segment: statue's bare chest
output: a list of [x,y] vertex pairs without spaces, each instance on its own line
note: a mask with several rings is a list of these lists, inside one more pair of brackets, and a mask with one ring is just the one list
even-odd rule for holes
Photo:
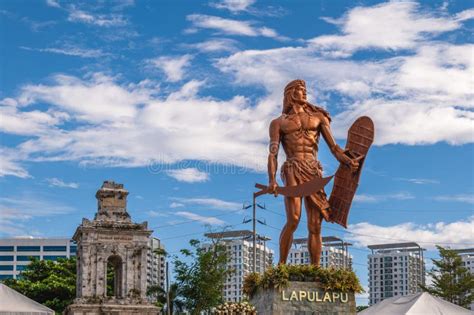
[[282,116],[280,127],[283,134],[290,134],[299,131],[299,132],[303,131],[305,132],[312,131],[317,132],[320,124],[320,120],[318,116],[308,114],[305,112],[300,113],[287,115]]

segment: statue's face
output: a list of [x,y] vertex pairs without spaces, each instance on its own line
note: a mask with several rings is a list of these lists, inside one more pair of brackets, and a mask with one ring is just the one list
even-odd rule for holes
[[293,96],[294,96],[295,101],[301,104],[307,103],[306,102],[306,88],[302,85],[297,85],[294,90]]

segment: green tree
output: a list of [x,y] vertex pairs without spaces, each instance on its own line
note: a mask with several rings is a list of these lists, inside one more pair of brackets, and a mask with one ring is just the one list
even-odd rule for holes
[[56,262],[36,259],[32,259],[31,262],[21,274],[20,279],[7,279],[3,281],[4,284],[32,299],[60,313],[71,303],[75,297],[76,281],[76,259],[73,257],[68,259],[60,258]]
[[212,244],[208,249],[202,248],[198,240],[191,240],[190,243],[192,250],[184,249],[180,250],[185,260],[181,260],[176,257],[174,259],[176,279],[178,287],[178,295],[183,299],[184,305],[193,315],[199,314],[203,311],[207,311],[212,307],[216,306],[223,302],[222,292],[225,279],[231,271],[226,268],[228,257],[224,245],[217,241]]
[[[147,295],[153,297],[155,300],[155,305],[162,308],[164,314],[168,314],[166,312],[168,306],[167,303],[167,296],[166,292],[163,288],[158,285],[153,285],[147,288]],[[182,312],[184,308],[184,302],[179,298],[178,293],[178,286],[175,282],[169,286],[170,312],[172,315],[174,311]]]
[[429,292],[429,293],[440,297],[450,302],[461,306],[467,308],[474,298],[474,278],[467,268],[463,267],[463,263],[461,258],[456,252],[456,251],[437,246],[439,251],[440,259],[432,259],[434,266],[428,273],[432,278],[432,285],[428,286],[419,285],[423,291]]

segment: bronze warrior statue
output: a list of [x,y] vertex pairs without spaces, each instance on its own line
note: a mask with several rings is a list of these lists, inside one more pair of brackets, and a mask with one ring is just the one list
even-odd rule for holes
[[[285,86],[282,115],[271,122],[269,130],[270,136],[270,150],[268,158],[268,169],[269,181],[268,192],[278,195],[278,188],[276,179],[277,159],[280,143],[286,155],[286,159],[281,169],[281,176],[285,186],[296,186],[309,181],[316,177],[322,177],[322,168],[317,156],[319,139],[321,134],[335,157],[351,174],[357,172],[359,168],[359,159],[353,158],[337,145],[331,132],[330,125],[331,119],[328,112],[322,108],[309,103],[306,98],[306,86],[304,80],[294,80]],[[303,198],[308,220],[308,247],[312,264],[319,266],[322,246],[321,230],[322,218],[329,222],[333,220],[331,207],[323,188],[315,193],[302,197],[285,196],[285,204],[287,221],[281,233],[279,246],[280,254],[279,263],[286,263],[287,257],[293,241],[293,233],[297,228],[301,215],[301,207]]]

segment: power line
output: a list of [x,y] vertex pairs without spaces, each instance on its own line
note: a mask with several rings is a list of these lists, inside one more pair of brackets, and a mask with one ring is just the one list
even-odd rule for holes
[[[413,240],[398,239],[394,238],[390,238],[378,235],[370,235],[359,233],[349,231],[331,227],[329,226],[324,227],[327,229],[350,234],[368,237],[373,238],[378,238],[397,241],[400,242],[410,242]],[[474,243],[457,243],[439,242],[435,242],[417,241],[418,243],[427,244],[432,244],[436,245],[440,244],[445,245],[462,245],[473,246],[474,244]],[[283,217],[286,217],[286,215],[267,209],[264,209],[264,210]],[[307,221],[303,220],[300,221],[307,224]]]
[[373,209],[364,207],[359,208],[354,206],[353,210],[359,211],[360,210],[366,210],[378,212],[381,211],[398,212],[407,213],[428,212],[442,212],[451,211],[449,212],[456,211],[463,212],[472,211],[472,209],[448,209],[450,210],[442,209],[399,209],[381,208],[377,208]]
[[[162,228],[166,228],[184,224],[195,222],[203,222],[199,219],[192,219],[194,220],[189,220],[180,222],[167,224],[159,226],[149,227],[152,229]],[[222,214],[212,216],[211,218],[220,217],[229,215],[241,212],[243,212],[243,209],[239,209],[239,210],[230,211]]]
[[[179,238],[187,236],[197,235],[199,234],[203,234],[202,230],[201,232],[192,233],[186,234],[170,237],[164,238],[159,239],[161,240],[166,240]],[[243,224],[245,223],[237,223],[239,224],[229,225],[225,227],[227,228],[235,228],[235,227]]]

